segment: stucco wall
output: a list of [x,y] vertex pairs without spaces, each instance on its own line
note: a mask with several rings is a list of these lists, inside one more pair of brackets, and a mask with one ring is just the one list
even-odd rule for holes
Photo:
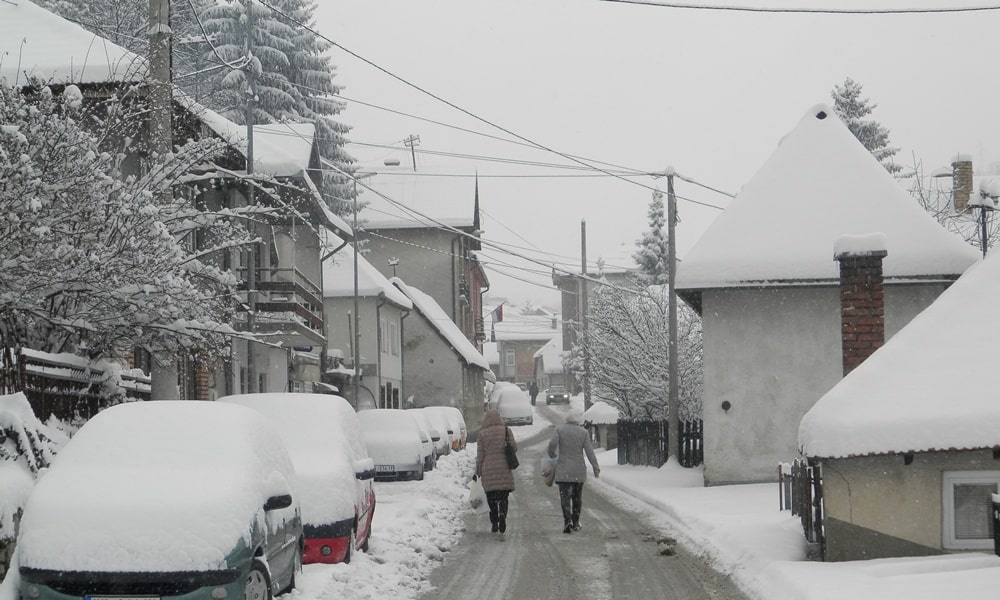
[[942,484],[944,471],[1000,471],[1000,461],[994,460],[990,451],[965,452],[915,454],[911,464],[905,465],[903,456],[868,457],[822,461],[828,560],[854,560],[892,556],[909,556],[943,552]]
[[455,320],[456,286],[460,268],[459,261],[453,258],[452,251],[459,252],[460,246],[457,234],[430,228],[414,228],[410,229],[375,230],[368,239],[366,247],[366,259],[387,278],[393,276],[394,269],[387,264],[388,259],[397,258],[399,262],[395,269],[396,275],[405,282],[425,292],[435,300],[450,318]]
[[[409,319],[399,325],[403,311],[394,305],[383,303],[380,309],[376,297],[360,297],[359,302],[359,316],[361,336],[360,343],[361,365],[372,365],[365,373],[361,383],[369,392],[361,392],[363,402],[378,402],[380,387],[387,383],[392,383],[393,387],[401,390],[401,403],[410,392],[403,389],[402,364],[402,344],[399,355],[393,355],[385,347],[379,354],[378,341],[378,321],[380,317],[385,319],[387,323],[391,320],[395,321],[402,341],[402,330],[410,323]],[[324,317],[327,341],[327,350],[341,349],[348,362],[352,362],[353,322],[351,315],[353,308],[353,297],[324,298]],[[381,383],[377,371],[379,355],[381,359]]]
[[[708,485],[776,480],[778,463],[798,457],[797,436],[799,422],[807,410],[842,377],[839,287],[821,287],[721,289],[703,291],[704,388],[703,405],[705,456],[705,480]],[[944,286],[936,284],[885,285],[885,318],[887,339],[936,298]],[[723,401],[731,404],[727,413],[721,406]]]

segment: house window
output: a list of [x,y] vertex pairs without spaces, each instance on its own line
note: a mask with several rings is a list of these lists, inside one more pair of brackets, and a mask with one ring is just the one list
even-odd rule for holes
[[514,349],[505,349],[505,367],[513,369],[516,367],[516,355]]
[[400,352],[400,341],[398,324],[394,322],[389,322],[389,343],[391,354],[395,356],[398,356]]
[[973,549],[993,549],[993,531],[991,495],[1000,491],[1000,471],[954,471],[943,473],[943,548],[960,550]]

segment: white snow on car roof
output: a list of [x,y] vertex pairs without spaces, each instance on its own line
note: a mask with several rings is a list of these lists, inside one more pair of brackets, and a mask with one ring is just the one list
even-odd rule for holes
[[361,500],[355,476],[354,462],[368,457],[360,425],[354,410],[344,398],[335,395],[284,393],[262,393],[225,396],[218,401],[238,404],[258,411],[277,429],[287,447],[297,475],[297,490],[304,523],[322,525],[353,517],[355,503]]
[[224,568],[226,555],[245,537],[268,496],[293,492],[294,472],[287,452],[279,437],[259,413],[243,407],[212,402],[184,401],[158,401],[123,404],[108,408],[86,423],[66,446],[38,482],[25,508],[17,546],[21,567],[84,571],[169,571]]

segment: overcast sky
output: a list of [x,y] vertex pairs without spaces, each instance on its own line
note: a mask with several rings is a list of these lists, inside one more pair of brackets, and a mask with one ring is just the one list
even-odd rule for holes
[[[581,220],[587,220],[587,258],[617,265],[627,260],[646,225],[651,189],[664,181],[643,175],[624,181],[593,170],[557,169],[497,162],[493,158],[581,166],[557,154],[527,147],[526,140],[591,163],[655,173],[669,167],[710,187],[735,193],[771,155],[780,140],[814,104],[831,102],[830,90],[851,76],[878,107],[873,116],[890,129],[899,162],[909,166],[920,160],[927,170],[948,164],[955,153],[970,153],[978,166],[1000,160],[1000,119],[997,108],[996,48],[1000,38],[1000,10],[947,14],[872,15],[759,13],[681,9],[587,0],[324,0],[316,10],[317,29],[344,47],[397,76],[512,133],[504,132],[414,89],[339,48],[331,51],[347,106],[340,119],[352,127],[350,152],[361,158],[361,169],[377,171],[387,156],[402,158],[409,165],[409,155],[379,145],[400,146],[408,135],[421,136],[417,151],[478,156],[474,159],[438,154],[417,154],[417,172],[466,178],[470,202],[477,171],[486,240],[512,245],[517,253],[579,270]],[[548,270],[490,249],[480,256],[490,267],[491,293],[508,296],[514,302],[555,303]],[[678,181],[679,209],[678,249],[680,258],[731,198]],[[739,0],[736,6],[906,8],[979,6],[996,1],[954,0]],[[517,142],[505,142],[458,130],[456,126]]]

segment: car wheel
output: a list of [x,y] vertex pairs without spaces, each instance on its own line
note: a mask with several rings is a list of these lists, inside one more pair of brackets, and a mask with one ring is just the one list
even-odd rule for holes
[[252,565],[245,579],[244,594],[244,600],[272,600],[271,585],[270,578],[265,565],[258,560],[255,560]]

